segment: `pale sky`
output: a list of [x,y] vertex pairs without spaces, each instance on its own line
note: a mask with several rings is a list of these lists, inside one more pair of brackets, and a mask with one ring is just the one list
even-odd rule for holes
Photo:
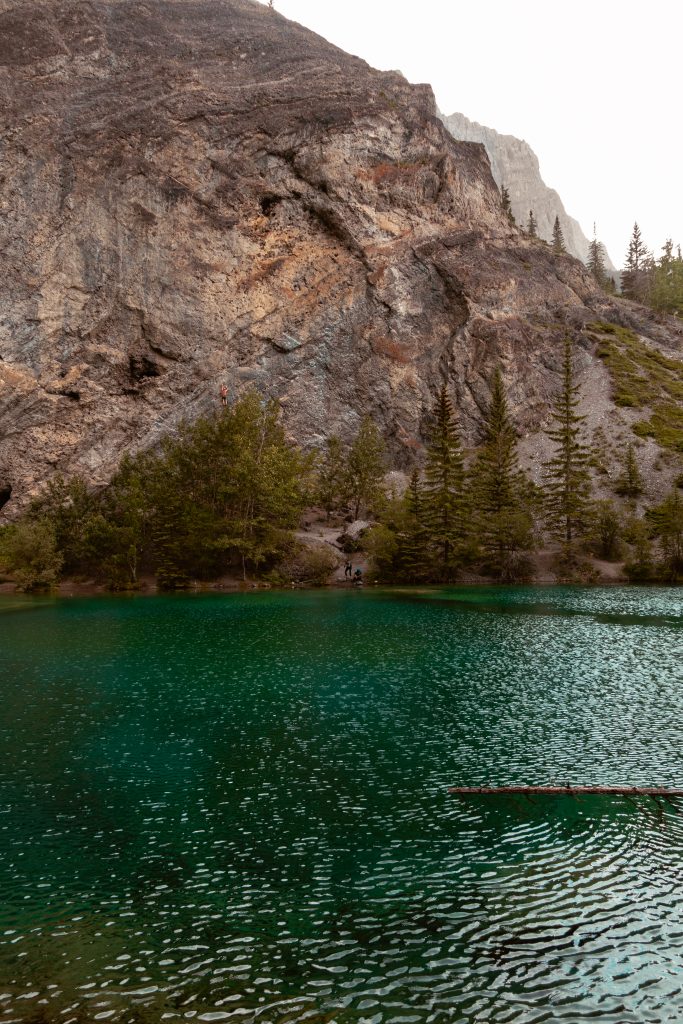
[[667,236],[683,243],[683,0],[442,0],[275,0],[275,9],[378,68],[400,70],[411,82],[430,82],[442,113],[462,112],[470,119],[526,140],[537,153],[544,181],[559,192],[568,213],[578,219],[588,237],[592,237],[593,222],[615,265],[621,267],[634,220],[638,220],[646,242],[658,254]]

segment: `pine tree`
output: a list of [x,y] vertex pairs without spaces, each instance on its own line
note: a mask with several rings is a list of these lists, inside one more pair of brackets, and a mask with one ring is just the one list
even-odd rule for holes
[[438,550],[441,570],[444,579],[451,579],[456,569],[459,550],[465,531],[464,486],[464,468],[462,452],[456,426],[454,409],[445,384],[439,393],[434,410],[434,425],[427,453],[426,480],[426,500],[428,516],[432,538]]
[[502,208],[511,224],[515,224],[515,219],[512,210],[509,189],[505,186],[502,187],[501,198]]
[[604,248],[594,235],[593,239],[589,244],[589,248],[587,265],[588,269],[599,286],[605,289],[607,281],[607,275],[604,258]]
[[362,508],[370,509],[382,499],[382,484],[385,472],[385,447],[378,429],[370,416],[366,416],[361,423],[358,433],[349,452],[347,462],[347,487],[354,509],[354,515],[357,520]]
[[426,499],[419,471],[414,468],[404,498],[404,516],[403,527],[399,536],[398,561],[400,565],[400,575],[406,582],[417,583],[423,581],[429,577],[430,557],[430,537]]
[[683,498],[675,487],[666,498],[657,506],[647,511],[646,516],[650,523],[654,536],[658,539],[661,556],[660,566],[662,575],[667,581],[676,582],[683,576]]
[[188,552],[187,537],[187,527],[188,509],[184,508],[182,498],[176,495],[176,498],[163,503],[157,510],[151,528],[153,551],[153,566],[159,587],[163,590],[180,589],[188,585],[190,570],[195,566],[188,566],[188,561],[192,560],[191,556],[192,548]]
[[327,439],[325,448],[320,458],[317,474],[316,499],[324,509],[328,518],[333,510],[339,509],[345,501],[347,483],[345,454],[341,440],[338,436],[332,435]]
[[634,446],[631,442],[627,448],[624,463],[623,473],[618,480],[615,489],[617,494],[633,499],[639,496],[643,491],[643,482],[636,459]]
[[679,245],[675,256],[673,241],[669,238],[663,247],[661,257],[654,265],[652,271],[652,282],[649,296],[649,300],[653,308],[679,316],[683,315],[683,262]]
[[650,532],[646,523],[642,518],[633,518],[626,521],[623,532],[625,538],[631,546],[631,556],[627,561],[624,568],[629,579],[635,582],[644,582],[653,578],[655,573],[652,546]]
[[575,382],[571,339],[567,338],[565,342],[561,388],[552,410],[552,418],[556,425],[546,430],[556,449],[555,455],[547,464],[547,514],[549,523],[562,539],[565,547],[565,557],[569,562],[572,557],[572,545],[584,522],[590,501],[591,486],[588,468],[591,453],[582,440],[582,425],[585,418],[577,413],[579,388]]
[[537,237],[538,232],[537,229],[537,224],[536,220],[534,216],[533,210],[530,210],[527,225],[527,232],[530,237]]
[[553,228],[552,243],[554,251],[558,253],[566,253],[566,246],[562,229],[559,218],[560,217],[556,215]]
[[238,563],[245,578],[248,569],[256,569],[277,557],[288,542],[288,533],[297,523],[306,499],[311,459],[289,444],[279,419],[278,402],[264,402],[256,392],[249,392],[220,414],[181,426],[176,437],[168,438],[146,472],[152,510],[151,529],[153,564],[164,587],[180,586],[189,577],[212,578]]
[[42,494],[30,504],[28,511],[28,518],[36,520],[48,520],[54,529],[56,544],[63,561],[63,570],[65,574],[88,571],[88,553],[86,539],[87,524],[95,511],[95,499],[82,478],[75,477],[68,480],[58,474],[50,481]]
[[648,299],[650,273],[652,269],[652,257],[643,240],[639,225],[635,222],[627,253],[624,271],[622,273],[622,293],[625,297],[644,302]]
[[477,457],[472,476],[472,490],[475,519],[483,546],[497,573],[504,576],[512,576],[514,556],[518,550],[532,547],[533,520],[524,505],[524,494],[528,489],[528,482],[519,467],[517,452],[517,436],[509,413],[501,371],[497,368],[492,379],[491,399],[484,423],[484,443]]

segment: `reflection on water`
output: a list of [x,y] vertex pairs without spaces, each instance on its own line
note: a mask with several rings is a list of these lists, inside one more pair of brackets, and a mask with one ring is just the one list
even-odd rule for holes
[[680,591],[668,589],[489,589],[8,602],[0,607],[0,1022],[130,1021],[395,1022],[680,1021],[683,1017],[683,808],[609,798],[454,798],[448,785],[550,782],[683,785],[681,758],[683,612]]

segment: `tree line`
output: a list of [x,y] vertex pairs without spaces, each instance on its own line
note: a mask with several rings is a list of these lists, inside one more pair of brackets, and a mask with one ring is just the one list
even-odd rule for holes
[[[585,420],[579,413],[572,344],[565,341],[561,384],[552,407],[548,435],[553,453],[544,468],[543,486],[535,485],[519,465],[517,438],[500,369],[493,373],[480,446],[472,459],[465,459],[452,400],[445,385],[434,400],[423,467],[414,467],[404,494],[394,494],[384,486],[388,465],[384,440],[374,421],[366,415],[350,445],[333,435],[319,452],[306,452],[286,438],[276,401],[265,402],[253,391],[214,415],[183,425],[156,450],[125,457],[109,486],[96,493],[80,479],[55,478],[19,523],[0,530],[0,563],[24,589],[53,584],[60,576],[98,578],[116,590],[136,587],[143,574],[154,574],[161,588],[172,589],[231,573],[245,577],[268,574],[284,582],[295,545],[294,533],[306,508],[316,506],[330,519],[368,517],[375,522],[365,539],[377,578],[389,582],[452,582],[467,567],[505,582],[533,577],[533,553],[549,536],[559,541],[559,573],[565,578],[582,578],[588,554],[614,560],[627,554],[627,572],[633,580],[678,580],[683,574],[683,501],[678,487],[639,517],[634,510],[644,491],[635,445],[627,446],[611,500],[596,500],[591,479],[597,456],[585,435]],[[322,559],[315,570],[322,579],[332,568]]]
[[[597,238],[594,225],[593,237],[590,242],[586,264],[589,271],[601,288],[610,294],[623,296],[646,305],[655,310],[677,316],[683,316],[683,255],[680,244],[675,245],[671,238],[666,240],[661,249],[661,254],[657,257],[644,241],[640,227],[636,221],[633,228],[620,277],[620,292],[617,287],[617,279],[607,270],[605,246]],[[559,217],[556,215],[550,244],[556,253],[566,253],[567,249]],[[503,186],[501,190],[501,205],[511,223],[515,224],[508,187]],[[534,213],[531,209],[524,229],[531,238],[538,238],[538,227]]]
[[636,503],[645,490],[634,444],[627,445],[621,470],[614,483],[614,499],[596,499],[591,476],[598,457],[585,436],[585,417],[580,415],[571,340],[565,340],[561,386],[553,404],[548,435],[553,451],[545,466],[543,487],[535,485],[519,466],[517,434],[513,426],[500,370],[492,375],[490,401],[484,417],[483,442],[469,467],[465,469],[453,406],[445,387],[436,402],[424,473],[414,469],[405,495],[387,506],[369,541],[381,577],[390,581],[414,582],[451,582],[462,568],[475,568],[481,573],[507,582],[533,577],[532,552],[550,537],[558,541],[557,568],[564,579],[580,579],[590,575],[589,554],[612,561],[627,555],[626,572],[633,581],[678,580],[683,574],[683,497],[675,486],[665,500],[636,515]]
[[[677,316],[683,315],[683,257],[680,244],[675,247],[672,239],[666,239],[658,258],[647,246],[637,221],[633,228],[621,275],[621,296],[637,301],[655,310]],[[606,291],[616,294],[615,282],[606,270],[604,246],[594,237],[589,248],[588,268],[597,283]]]

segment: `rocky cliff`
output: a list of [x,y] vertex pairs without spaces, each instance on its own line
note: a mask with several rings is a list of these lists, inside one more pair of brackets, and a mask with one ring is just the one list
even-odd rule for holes
[[581,264],[523,236],[507,223],[483,145],[453,140],[437,117],[430,88],[410,85],[398,74],[380,73],[261,5],[249,0],[0,0],[0,501],[4,516],[15,516],[52,473],[81,473],[95,485],[106,483],[123,453],[153,444],[183,419],[217,407],[219,385],[225,380],[234,395],[250,385],[279,398],[291,434],[311,445],[333,430],[349,436],[367,411],[387,430],[397,464],[408,465],[424,441],[427,411],[440,384],[448,380],[457,400],[467,444],[476,444],[489,373],[502,362],[518,426],[532,452],[558,378],[560,341],[568,331],[580,339],[584,379],[599,383],[593,411],[615,429],[607,382],[584,325],[597,317],[630,323],[651,343],[674,350],[682,345],[678,326],[654,323],[638,307],[610,300],[596,289]]
[[[472,121],[460,113],[440,117],[454,138],[460,140],[479,142],[485,146],[489,158],[494,179],[500,188],[504,185],[509,191],[513,213],[519,225],[526,226],[530,210],[534,211],[540,237],[550,242],[556,215],[560,220],[568,251],[583,262],[587,262],[589,242],[577,220],[568,215],[558,193],[546,185],[541,176],[538,158],[527,142],[510,135],[506,135]],[[606,253],[605,262],[607,270],[617,272]]]

